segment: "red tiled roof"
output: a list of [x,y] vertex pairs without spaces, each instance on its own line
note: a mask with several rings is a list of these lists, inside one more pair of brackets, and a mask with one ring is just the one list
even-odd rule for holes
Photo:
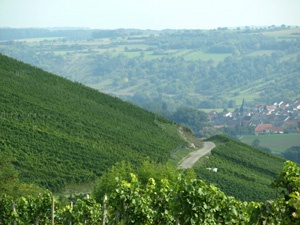
[[271,105],[267,106],[266,105],[267,110],[271,110],[275,109],[275,106]]
[[271,124],[259,124],[255,129],[256,132],[261,132],[265,130],[272,130],[273,129],[273,125]]

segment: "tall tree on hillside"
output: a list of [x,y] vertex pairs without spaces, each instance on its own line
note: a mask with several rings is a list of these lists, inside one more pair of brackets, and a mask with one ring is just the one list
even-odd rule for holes
[[196,133],[202,129],[203,127],[207,125],[207,120],[208,122],[207,116],[208,115],[204,112],[196,109],[184,107],[182,107],[178,109],[177,110],[172,116],[171,119],[178,123],[184,124],[190,128]]
[[242,103],[242,104],[240,108],[240,113],[242,117],[244,113],[245,102],[244,97]]
[[11,161],[10,157],[0,152],[0,194],[6,194],[10,195],[14,197],[17,197],[25,195],[33,195],[37,194],[42,191],[42,189],[32,184],[28,184],[22,183],[19,181],[18,174]]
[[4,154],[1,154],[0,157],[0,192],[3,193],[11,192],[13,188],[13,187],[18,180],[18,174],[11,163],[11,162],[8,157],[4,156]]
[[289,148],[284,152],[282,154],[284,158],[285,156],[285,158],[298,163],[300,164],[300,146],[294,146]]

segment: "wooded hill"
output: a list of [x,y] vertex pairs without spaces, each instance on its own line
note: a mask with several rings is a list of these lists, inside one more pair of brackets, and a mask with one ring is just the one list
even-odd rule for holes
[[0,52],[51,72],[80,82],[104,92],[118,96],[125,100],[131,101],[145,108],[155,112],[168,111],[174,112],[179,106],[186,106],[196,108],[235,108],[240,106],[244,97],[248,106],[259,103],[272,104],[276,101],[290,101],[299,98],[300,28],[284,26],[278,27],[272,26],[258,29],[247,28],[204,30],[164,30],[160,31],[146,30],[58,30],[36,29],[0,29]]
[[[195,165],[195,171],[200,179],[202,179],[208,183],[213,183],[228,195],[233,196],[238,199],[249,201],[265,201],[268,199],[276,199],[276,190],[271,185],[274,179],[276,179],[280,171],[285,160],[273,154],[232,139],[230,139],[224,136],[217,135],[208,139],[216,144],[216,146],[212,151],[210,156],[202,159]],[[217,168],[217,172],[213,172],[212,170],[208,170],[207,168]]]
[[180,139],[172,122],[117,98],[112,97],[78,83],[72,82],[66,79],[49,73],[0,54],[0,81],[1,85],[0,94],[0,154],[11,157],[13,163],[19,172],[21,181],[37,184],[55,191],[60,189],[69,183],[84,183],[92,181],[117,162],[123,160],[130,161],[134,165],[138,164],[147,157],[154,161],[165,162],[169,156],[171,150],[176,148],[184,142]]

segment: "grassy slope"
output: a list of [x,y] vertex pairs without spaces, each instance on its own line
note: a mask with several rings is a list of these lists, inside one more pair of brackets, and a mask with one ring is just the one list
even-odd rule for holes
[[68,183],[82,183],[91,181],[116,162],[122,160],[128,160],[134,163],[139,163],[139,160],[149,157],[154,160],[161,161],[167,160],[170,150],[174,149],[183,142],[176,133],[167,132],[162,126],[170,122],[147,111],[141,109],[118,99],[101,93],[78,83],[74,83],[62,78],[4,56],[0,54],[0,114],[0,153],[11,154],[14,159],[14,163],[20,172],[20,178],[26,182],[34,182],[40,185],[56,190],[62,188]]
[[[232,140],[221,136],[216,136],[211,138],[216,144],[218,146],[213,150],[209,158],[204,158],[196,165],[195,170],[199,177],[210,183],[214,183],[224,191],[227,195],[231,195],[243,200],[252,201],[262,201],[275,198],[275,190],[271,188],[271,184],[277,174],[281,171],[284,160],[281,158],[269,153],[237,141]],[[205,168],[218,168],[218,173],[211,172]]]

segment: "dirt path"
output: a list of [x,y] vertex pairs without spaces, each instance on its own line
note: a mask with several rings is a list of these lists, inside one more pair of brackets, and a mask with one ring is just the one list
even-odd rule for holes
[[192,168],[195,163],[202,157],[210,152],[215,146],[216,145],[212,142],[203,142],[203,147],[189,154],[189,156],[188,156],[181,161],[179,165],[179,168],[187,169],[188,168]]

